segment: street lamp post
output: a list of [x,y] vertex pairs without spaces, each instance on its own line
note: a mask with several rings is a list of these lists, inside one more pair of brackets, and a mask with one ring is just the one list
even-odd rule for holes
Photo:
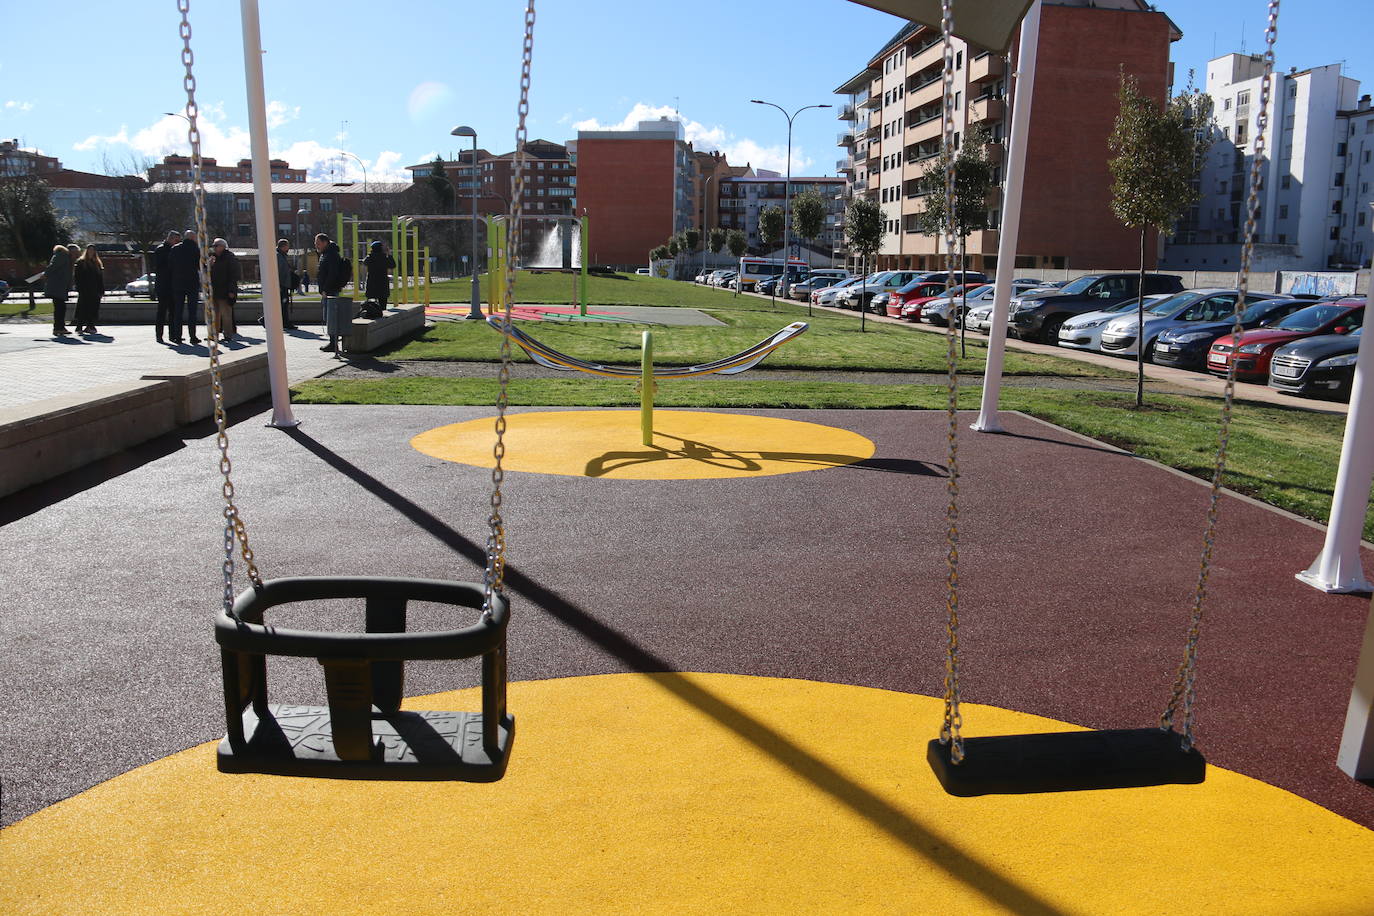
[[780,282],[783,298],[787,297],[790,286],[788,256],[790,245],[790,233],[789,212],[790,190],[791,144],[793,121],[801,112],[813,108],[831,108],[831,104],[820,104],[805,106],[790,114],[780,106],[770,102],[754,99],[751,103],[771,106],[783,113],[787,120],[788,126],[787,159],[784,199],[784,233],[782,278]]
[[363,189],[364,197],[368,192],[368,183],[367,172],[365,164],[358,156],[349,152],[341,150],[342,155],[352,158],[360,165],[363,173]]
[[465,318],[472,320],[484,320],[480,305],[480,287],[477,269],[478,260],[477,205],[478,194],[477,179],[477,132],[469,126],[457,126],[451,132],[451,136],[472,137],[471,173],[472,177],[471,202],[471,290],[470,312]]

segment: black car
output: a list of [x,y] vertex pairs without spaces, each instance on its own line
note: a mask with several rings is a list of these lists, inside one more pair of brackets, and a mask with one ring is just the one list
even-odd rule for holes
[[1348,334],[1330,334],[1303,339],[1280,347],[1271,358],[1268,385],[1280,391],[1307,396],[1330,396],[1349,401],[1362,331],[1360,327]]
[[[1157,364],[1178,368],[1205,370],[1207,354],[1213,342],[1233,331],[1233,320],[1194,323],[1187,326],[1167,329],[1159,334],[1152,352],[1152,361]],[[1266,326],[1300,309],[1312,304],[1312,300],[1283,297],[1269,297],[1262,294],[1250,294],[1249,299],[1260,298],[1245,309],[1241,317],[1242,327],[1247,330]]]
[[[1051,292],[1028,294],[1015,300],[1007,332],[1018,338],[1057,345],[1059,327],[1070,317],[1100,310],[1123,300],[1138,297],[1139,273],[1086,274]],[[1181,292],[1184,288],[1180,276],[1148,273],[1144,277],[1144,295]]]

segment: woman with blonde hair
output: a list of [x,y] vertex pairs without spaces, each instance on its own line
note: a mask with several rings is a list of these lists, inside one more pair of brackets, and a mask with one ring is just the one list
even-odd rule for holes
[[94,245],[88,245],[74,266],[75,283],[77,294],[77,302],[75,318],[76,329],[79,334],[97,334],[95,323],[98,318],[99,309],[105,288],[104,283],[103,264]]

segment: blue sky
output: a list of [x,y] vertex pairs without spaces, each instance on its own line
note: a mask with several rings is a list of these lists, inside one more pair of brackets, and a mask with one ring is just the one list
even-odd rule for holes
[[[835,101],[832,89],[855,72],[902,24],[898,19],[840,0],[756,3],[703,0],[693,4],[651,3],[644,0],[543,0],[536,29],[529,135],[561,142],[574,137],[578,125],[611,127],[678,111],[699,148],[722,148],[734,163],[782,169],[787,127],[781,113],[748,102],[759,97],[789,108]],[[524,3],[517,0],[419,0],[406,4],[261,0],[264,62],[272,154],[311,169],[312,177],[362,177],[358,164],[337,154],[343,148],[365,161],[371,178],[401,176],[403,167],[458,148],[448,130],[460,123],[477,128],[481,147],[500,153],[513,148]],[[0,53],[0,137],[15,137],[79,170],[102,171],[102,157],[116,162],[186,151],[185,122],[161,114],[184,109],[177,14],[173,0],[70,1],[59,6],[11,3],[5,8],[6,34],[36,36],[32,41],[8,41]],[[234,0],[192,0],[191,19],[207,154],[229,161],[249,155],[239,8]],[[1278,65],[1303,68],[1346,60],[1346,73],[1374,91],[1367,45],[1374,17],[1367,0],[1289,1],[1280,18]],[[1191,67],[1202,73],[1209,57],[1240,49],[1261,50],[1266,4],[1263,0],[1175,0],[1157,4],[1185,33],[1171,50],[1180,85]],[[822,109],[799,115],[793,137],[793,171],[798,174],[834,174],[836,113]]]

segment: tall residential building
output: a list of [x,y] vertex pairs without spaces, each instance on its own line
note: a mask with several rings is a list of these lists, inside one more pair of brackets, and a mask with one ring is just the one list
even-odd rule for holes
[[1337,139],[1333,184],[1335,193],[1333,203],[1339,205],[1339,225],[1332,225],[1328,231],[1328,242],[1331,247],[1328,259],[1329,266],[1369,268],[1374,257],[1374,163],[1374,112],[1369,94],[1359,98],[1356,109],[1337,112]]
[[[578,171],[574,154],[568,146],[541,139],[526,142],[525,180],[523,210],[524,215],[539,217],[570,217],[578,214]],[[481,212],[508,212],[514,166],[514,152],[479,161],[483,195],[478,207]],[[463,179],[459,176],[458,181],[461,188]]]
[[[727,229],[738,229],[744,232],[751,250],[771,255],[775,252],[765,250],[758,232],[759,213],[770,207],[782,207],[786,186],[783,177],[773,173],[765,177],[732,177],[722,180],[719,195],[720,227]],[[792,202],[803,192],[814,191],[826,202],[827,212],[821,232],[814,240],[797,238],[794,224],[791,231],[792,256],[802,257],[814,266],[831,266],[834,252],[841,241],[846,179],[842,177],[792,177],[790,186]]]
[[[1171,84],[1169,44],[1182,36],[1174,23],[1143,0],[1045,0],[1042,11],[1016,266],[1035,268],[1126,266],[1138,263],[1139,236],[1111,215],[1107,140],[1115,120],[1120,71],[1133,75],[1144,94],[1163,101]],[[877,268],[924,269],[940,266],[943,256],[939,239],[920,233],[917,220],[925,205],[917,181],[937,163],[943,136],[943,49],[939,29],[911,22],[887,42],[859,72],[835,89],[849,99],[838,114],[845,127],[838,139],[846,154],[836,165],[852,178],[849,192],[868,195],[881,205],[887,230],[875,264]],[[974,125],[984,128],[991,140],[988,151],[1000,184],[1010,117],[1009,72],[1014,72],[1016,38],[1010,59],[956,39],[953,49],[954,142],[957,148]],[[973,233],[965,242],[969,268],[988,270],[995,266],[1001,210],[998,193],[988,199],[988,230]]]
[[[1359,82],[1342,76],[1339,63],[1276,75],[1261,175],[1254,270],[1326,268],[1340,242],[1348,120],[1339,115],[1355,108]],[[1201,201],[1181,222],[1165,253],[1165,263],[1174,268],[1238,270],[1260,106],[1263,59],[1260,55],[1226,54],[1208,62],[1206,90],[1214,105],[1215,135],[1200,175]]]
[[623,267],[646,264],[649,251],[676,233],[697,223],[693,195],[695,164],[691,146],[685,142],[682,122],[665,118],[640,123],[635,131],[580,131],[577,140],[577,197],[579,214],[584,208],[590,217],[589,253],[593,263]]

